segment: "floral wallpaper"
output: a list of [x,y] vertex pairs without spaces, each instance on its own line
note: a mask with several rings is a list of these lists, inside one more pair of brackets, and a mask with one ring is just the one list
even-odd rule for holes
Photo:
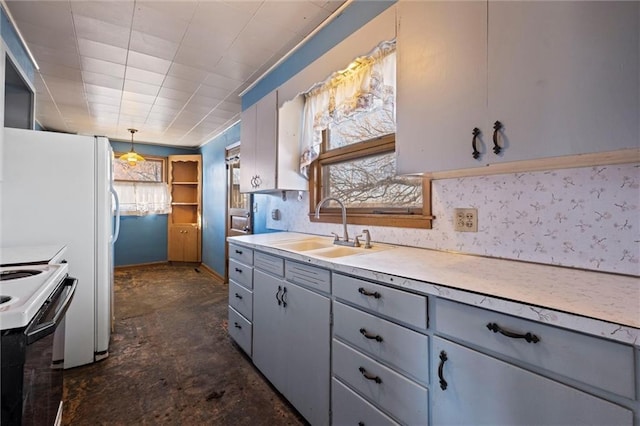
[[[640,164],[617,165],[439,180],[432,182],[432,212],[436,217],[431,230],[369,227],[373,241],[519,260],[640,276]],[[313,224],[308,219],[308,193],[301,193],[297,197],[290,193],[285,202],[279,196],[268,196],[258,199],[270,213],[274,208],[280,211],[280,220],[267,219],[267,228],[325,235],[333,231],[341,234],[338,224]],[[476,208],[478,212],[478,233],[456,232],[453,227],[454,208]],[[349,235],[358,235],[364,227],[349,224]]]

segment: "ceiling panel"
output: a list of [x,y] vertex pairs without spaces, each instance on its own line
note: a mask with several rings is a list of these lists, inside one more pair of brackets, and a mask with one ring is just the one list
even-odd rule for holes
[[114,139],[129,140],[128,127],[137,127],[136,141],[190,147],[201,146],[239,119],[241,106],[240,93],[345,2],[341,1],[305,0],[226,0],[206,1],[184,0],[177,1],[137,0],[116,1],[36,0],[4,0],[41,69],[36,76],[36,119],[42,128],[73,133],[102,134]]

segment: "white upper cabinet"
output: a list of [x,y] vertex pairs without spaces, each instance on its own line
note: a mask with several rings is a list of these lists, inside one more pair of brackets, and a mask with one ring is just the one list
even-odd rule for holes
[[[640,85],[640,2],[498,2],[402,2],[398,3],[397,138],[398,172],[403,174],[444,171],[489,166],[496,163],[636,148],[640,145],[639,105]],[[494,153],[494,125],[497,120],[504,126],[495,134],[500,152]],[[479,129],[476,145],[478,154],[474,159],[472,146],[474,127]]]
[[280,190],[307,190],[307,181],[298,173],[299,139],[301,134],[303,105],[302,98],[286,103],[278,112],[278,92],[274,90],[241,113],[241,153],[240,186],[241,192],[268,192]]

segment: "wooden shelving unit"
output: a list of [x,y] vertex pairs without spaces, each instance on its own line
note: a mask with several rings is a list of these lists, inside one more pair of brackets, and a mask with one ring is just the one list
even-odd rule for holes
[[172,210],[169,216],[168,225],[168,261],[201,262],[201,209],[202,161],[200,155],[176,155],[169,157],[169,186],[172,198]]

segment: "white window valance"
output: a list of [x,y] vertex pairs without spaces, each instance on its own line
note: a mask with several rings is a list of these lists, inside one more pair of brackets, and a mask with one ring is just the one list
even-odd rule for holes
[[395,47],[395,40],[382,42],[368,55],[358,58],[345,70],[334,73],[325,81],[316,85],[305,94],[303,133],[301,143],[300,172],[308,178],[308,166],[319,156],[322,140],[322,131],[329,128],[332,123],[338,123],[354,115],[364,111],[370,112],[380,108],[390,108],[395,113],[396,62]]
[[125,182],[115,181],[114,187],[118,194],[120,205],[120,209],[121,215],[132,215],[141,216],[151,214],[167,214],[171,212],[171,197],[167,183],[129,182]]

